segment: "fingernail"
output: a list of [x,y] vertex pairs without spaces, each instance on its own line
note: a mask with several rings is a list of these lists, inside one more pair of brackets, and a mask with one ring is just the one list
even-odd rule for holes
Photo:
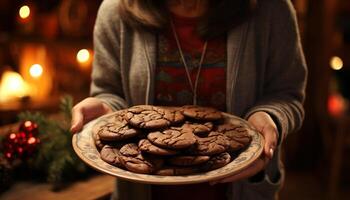
[[274,151],[271,147],[269,151],[271,157],[272,159],[274,152]]

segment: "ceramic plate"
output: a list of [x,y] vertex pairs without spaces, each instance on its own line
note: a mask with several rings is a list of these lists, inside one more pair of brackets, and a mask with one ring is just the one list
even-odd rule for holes
[[259,157],[263,150],[264,138],[244,120],[226,113],[223,113],[226,121],[230,123],[242,125],[247,127],[249,133],[252,137],[252,141],[247,149],[241,153],[237,157],[224,167],[211,171],[193,175],[175,176],[169,176],[151,175],[134,173],[114,166],[107,163],[102,160],[93,140],[92,133],[92,128],[94,124],[107,117],[112,114],[103,116],[90,122],[84,126],[83,130],[73,136],[72,143],[74,149],[77,155],[86,163],[97,170],[110,175],[127,180],[135,182],[151,184],[168,185],[191,184],[212,181],[227,177],[239,172],[250,165]]

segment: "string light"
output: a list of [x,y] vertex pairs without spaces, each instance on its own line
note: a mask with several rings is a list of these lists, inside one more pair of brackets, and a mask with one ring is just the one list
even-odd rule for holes
[[89,61],[90,59],[90,52],[86,49],[82,49],[78,51],[76,58],[79,63],[85,63]]
[[343,62],[341,58],[336,56],[335,56],[331,58],[330,61],[330,65],[333,70],[341,70],[343,67]]
[[25,5],[23,6],[19,9],[19,16],[23,19],[25,19],[29,17],[30,15],[30,10],[29,6]]
[[31,66],[29,70],[30,75],[34,78],[37,78],[41,76],[43,72],[43,70],[42,66],[38,64],[35,64]]

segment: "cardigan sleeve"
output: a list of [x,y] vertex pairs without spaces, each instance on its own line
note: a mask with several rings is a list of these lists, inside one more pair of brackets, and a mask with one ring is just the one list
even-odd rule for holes
[[295,131],[301,127],[304,117],[303,103],[305,98],[305,92],[307,72],[307,68],[301,45],[295,11],[290,0],[273,0],[271,5],[270,26],[270,31],[268,45],[268,57],[266,65],[263,89],[262,95],[260,95],[255,105],[246,113],[245,118],[258,111],[263,111],[269,114],[273,118],[278,128],[279,136],[278,145],[290,133]]
[[119,43],[119,25],[120,27],[117,11],[118,1],[112,0],[104,0],[101,5],[98,12],[93,34],[94,50],[94,56],[93,67],[91,77],[90,95],[100,99],[107,104],[114,110],[122,109],[128,106],[124,98],[120,68],[119,56],[120,52]]

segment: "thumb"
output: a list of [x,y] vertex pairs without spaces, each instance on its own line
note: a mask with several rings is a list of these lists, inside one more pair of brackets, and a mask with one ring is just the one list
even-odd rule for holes
[[269,158],[272,159],[277,142],[277,135],[276,130],[273,129],[275,128],[270,127],[266,129],[263,132],[264,137],[265,141],[264,150],[265,155]]
[[71,129],[70,129],[72,133],[76,133],[80,131],[82,129],[83,125],[84,116],[83,115],[82,109],[78,109],[80,108],[76,109],[73,109],[72,116]]

